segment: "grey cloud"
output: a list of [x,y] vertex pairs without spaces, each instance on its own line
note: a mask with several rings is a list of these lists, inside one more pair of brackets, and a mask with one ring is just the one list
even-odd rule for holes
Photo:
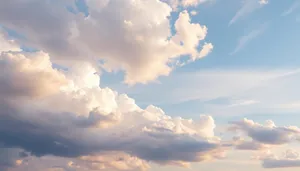
[[[0,142],[3,142],[6,147],[19,147],[37,156],[52,155],[64,157],[79,157],[79,156],[92,154],[103,151],[123,151],[146,160],[161,162],[166,162],[170,160],[195,161],[204,160],[200,157],[205,157],[205,153],[209,153],[221,147],[217,144],[207,142],[203,140],[198,140],[187,135],[171,135],[167,137],[155,137],[143,134],[132,139],[128,139],[124,137],[118,137],[114,138],[110,137],[102,136],[100,132],[96,134],[92,134],[83,128],[78,127],[78,119],[66,113],[56,114],[54,115],[50,113],[39,111],[41,112],[35,114],[31,113],[27,115],[31,117],[24,118],[20,112],[6,104],[2,103],[0,107],[1,111],[0,114],[1,118],[0,123]],[[43,119],[39,119],[39,115],[43,115]]]
[[73,48],[68,40],[68,38],[71,34],[70,28],[72,20],[71,14],[66,10],[66,6],[61,2],[67,2],[67,0],[60,1],[54,0],[56,1],[47,0],[43,1],[35,0],[12,0],[8,1],[0,1],[0,24],[5,26],[16,31],[20,34],[26,37],[25,39],[19,40],[20,43],[49,52],[55,57],[62,56],[76,58],[80,51]]
[[291,150],[286,150],[283,154],[282,156],[277,156],[273,154],[269,154],[266,156],[262,158],[262,166],[265,168],[271,169],[276,168],[285,168],[300,167],[300,156],[298,152]]
[[18,165],[17,160],[21,160],[29,155],[22,150],[17,148],[6,148],[1,145],[0,146],[0,169],[1,171],[4,170],[14,167],[16,167]]
[[263,167],[266,168],[270,169],[279,168],[285,168],[296,167],[300,167],[300,159],[296,160],[287,160],[281,159],[283,160],[271,159],[267,159],[263,161]]
[[244,141],[236,145],[236,149],[241,150],[262,150],[266,148],[267,147],[263,144],[253,141]]
[[243,132],[255,141],[265,144],[276,145],[285,144],[290,142],[295,139],[297,135],[299,135],[300,131],[299,128],[295,127],[277,127],[272,121],[268,121],[266,125],[262,125],[254,122],[252,120],[244,119],[245,120],[235,122],[231,122],[232,126],[231,129],[234,130],[242,131]]

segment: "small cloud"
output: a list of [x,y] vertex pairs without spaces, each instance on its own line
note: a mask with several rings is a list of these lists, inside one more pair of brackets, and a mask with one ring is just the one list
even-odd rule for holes
[[193,10],[189,12],[191,13],[190,14],[193,16],[197,15],[197,11]]
[[229,25],[229,26],[233,24],[237,21],[244,17],[245,16],[255,11],[265,5],[268,4],[268,0],[261,0],[257,1],[251,0],[245,0],[241,8],[237,11],[233,18],[230,20]]
[[260,35],[267,29],[268,25],[268,24],[264,23],[266,24],[261,25],[260,27],[241,37],[238,41],[238,43],[236,47],[233,51],[233,52],[230,53],[230,55],[233,55],[240,51],[242,48],[252,40],[254,39]]
[[298,127],[292,126],[283,126],[285,127],[276,126],[274,122],[270,120],[266,120],[265,124],[261,124],[257,123],[252,120],[249,120],[245,118],[241,121],[232,122],[232,127],[231,125],[230,130],[235,131],[240,131],[246,135],[247,135],[252,139],[257,142],[268,145],[281,145],[289,143],[296,139],[296,137],[298,137],[300,133],[300,129]]
[[269,3],[269,1],[267,0],[259,0],[259,4],[260,4],[264,5]]
[[290,7],[281,14],[281,16],[286,16],[292,14],[294,11],[300,7],[300,2],[299,1],[295,1]]

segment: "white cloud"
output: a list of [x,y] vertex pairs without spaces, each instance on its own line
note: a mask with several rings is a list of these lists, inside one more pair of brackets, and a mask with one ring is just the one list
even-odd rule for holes
[[[160,76],[168,76],[173,69],[171,65],[173,61],[178,59],[183,55],[188,55],[194,60],[206,56],[212,49],[212,45],[203,47],[201,46],[207,34],[207,28],[197,23],[191,23],[189,13],[185,11],[181,12],[175,24],[176,32],[173,36],[170,27],[170,17],[172,9],[169,5],[160,1],[147,0],[143,1],[139,0],[133,1],[124,0],[120,1],[116,0],[103,1],[99,0],[87,1],[89,13],[88,17],[68,12],[62,5],[51,2],[48,3],[35,0],[21,2],[17,0],[3,1],[0,5],[3,9],[0,14],[0,24],[4,25],[9,28],[13,29],[28,38],[23,43],[44,51],[50,54],[56,63],[67,65],[76,61],[80,61],[84,60],[97,65],[100,59],[103,63],[102,68],[108,71],[118,71],[120,70],[125,72],[125,80],[126,84],[145,83],[155,80]],[[200,3],[203,1],[182,1],[183,4]],[[12,13],[13,10],[18,11],[18,13]]]
[[190,11],[190,14],[193,16],[197,15],[199,13],[195,10],[191,10],[193,11]]
[[259,0],[259,4],[263,4],[264,5],[269,3],[269,1],[267,0]]
[[8,98],[12,96],[18,96],[20,97],[25,96],[29,97],[46,96],[59,91],[60,86],[62,86],[67,83],[64,75],[58,71],[52,68],[52,65],[47,54],[40,52],[29,54],[27,55],[22,53],[16,52],[2,52],[0,55],[0,82],[1,86],[0,90],[0,94],[3,98],[5,96]]
[[[92,167],[97,167],[113,168],[118,170],[143,169],[148,168],[147,161],[165,165],[178,164],[185,166],[189,163],[221,158],[224,154],[220,138],[214,135],[215,124],[213,118],[209,116],[201,116],[197,122],[190,119],[174,118],[165,114],[162,109],[151,105],[144,110],[137,106],[134,100],[124,94],[120,94],[108,88],[99,88],[100,76],[95,74],[95,70],[88,62],[81,65],[73,65],[66,71],[60,71],[53,69],[48,55],[42,52],[2,52],[0,60],[2,72],[0,82],[8,86],[2,87],[0,103],[0,141],[8,147],[19,147],[37,157],[48,155],[67,158],[76,158],[80,161],[89,161]],[[108,154],[101,165],[95,166],[102,154]],[[115,153],[124,157],[124,161],[111,160]],[[50,169],[61,169],[60,166]],[[19,162],[21,168],[23,163]],[[24,82],[18,84],[20,80]],[[27,137],[25,139],[19,137]]]

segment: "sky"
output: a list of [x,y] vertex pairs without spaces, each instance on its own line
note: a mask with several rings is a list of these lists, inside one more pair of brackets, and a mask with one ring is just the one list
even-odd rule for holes
[[300,92],[300,53],[298,45],[300,44],[300,1],[294,0],[117,0],[1,0],[0,8],[0,171],[186,171],[241,171],[295,171],[300,169]]

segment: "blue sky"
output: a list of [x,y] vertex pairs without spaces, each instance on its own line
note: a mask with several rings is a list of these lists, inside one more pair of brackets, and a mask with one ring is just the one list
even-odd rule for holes
[[0,171],[24,171],[28,169],[54,171],[83,171],[106,170],[116,171],[123,170],[131,171],[144,170],[180,171],[191,170],[237,171],[242,170],[282,170],[295,171],[300,169],[300,124],[300,92],[300,52],[298,46],[300,42],[300,0],[157,0],[62,0],[28,1],[12,0],[0,2],[0,119],[0,144]]

